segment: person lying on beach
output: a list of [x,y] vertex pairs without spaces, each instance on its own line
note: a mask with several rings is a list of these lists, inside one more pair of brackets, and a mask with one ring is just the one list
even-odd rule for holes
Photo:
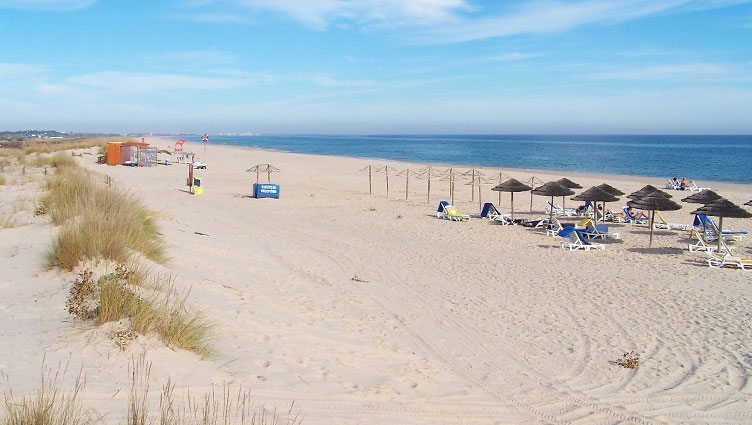
[[628,211],[631,216],[637,219],[646,219],[650,218],[646,215],[645,215],[643,211],[638,211],[640,212],[635,211],[632,207],[628,207]]

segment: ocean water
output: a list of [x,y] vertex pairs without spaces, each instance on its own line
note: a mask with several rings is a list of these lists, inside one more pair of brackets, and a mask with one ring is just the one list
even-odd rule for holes
[[[586,135],[582,136],[484,135],[366,135],[360,136],[286,135],[220,136],[212,135],[209,143],[256,147],[303,153],[352,156],[382,160],[401,160],[415,162],[431,162],[504,168],[523,168],[559,171],[563,174],[567,171],[660,177],[664,179],[672,177],[740,183],[752,183],[752,136],[606,136]],[[199,137],[188,139],[198,142]]]

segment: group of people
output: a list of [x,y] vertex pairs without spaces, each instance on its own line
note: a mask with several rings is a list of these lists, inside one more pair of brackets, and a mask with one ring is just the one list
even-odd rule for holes
[[[604,218],[608,220],[608,219],[612,219],[616,215],[610,210],[606,210],[605,214],[604,214],[602,205],[596,205],[597,217],[600,219]],[[575,212],[579,215],[583,215],[587,214],[588,210],[593,207],[593,201],[588,201],[576,207]],[[648,219],[648,216],[642,211],[638,211],[627,205],[624,209],[633,217],[639,219]]]
[[687,182],[685,177],[681,177],[683,178],[679,181],[675,176],[672,180],[674,187],[678,189],[679,190],[685,190],[687,186]]

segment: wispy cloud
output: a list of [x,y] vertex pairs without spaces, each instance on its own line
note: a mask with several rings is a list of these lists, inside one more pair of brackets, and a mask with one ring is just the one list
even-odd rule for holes
[[178,51],[158,53],[147,55],[146,59],[157,61],[187,63],[205,65],[216,65],[233,63],[237,61],[237,57],[234,53],[224,50],[196,50]]
[[177,74],[139,73],[111,72],[98,72],[71,77],[67,81],[68,83],[86,87],[101,89],[114,92],[140,93],[185,90],[225,90],[243,87],[253,84],[253,80],[249,78],[224,78]]
[[0,9],[13,9],[39,11],[66,11],[84,9],[94,4],[98,0],[0,0]]
[[319,76],[314,76],[308,79],[316,85],[328,87],[365,87],[374,86],[377,82],[370,80],[346,80],[333,78],[329,76],[321,75],[317,75]]
[[712,63],[693,63],[689,64],[661,65],[604,71],[592,74],[591,78],[595,80],[647,81],[652,80],[674,80],[682,83],[702,81],[709,81],[722,83],[727,82],[752,81],[752,74],[749,67],[743,68],[735,65]]
[[27,77],[42,74],[46,68],[37,65],[14,63],[0,63],[0,78],[5,79],[13,79]]

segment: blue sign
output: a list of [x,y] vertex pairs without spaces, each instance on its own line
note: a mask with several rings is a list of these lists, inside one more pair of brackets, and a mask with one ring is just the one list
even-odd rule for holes
[[272,184],[266,183],[267,184],[257,183],[253,183],[253,196],[256,198],[273,198],[278,199],[280,195],[280,186],[276,184]]

